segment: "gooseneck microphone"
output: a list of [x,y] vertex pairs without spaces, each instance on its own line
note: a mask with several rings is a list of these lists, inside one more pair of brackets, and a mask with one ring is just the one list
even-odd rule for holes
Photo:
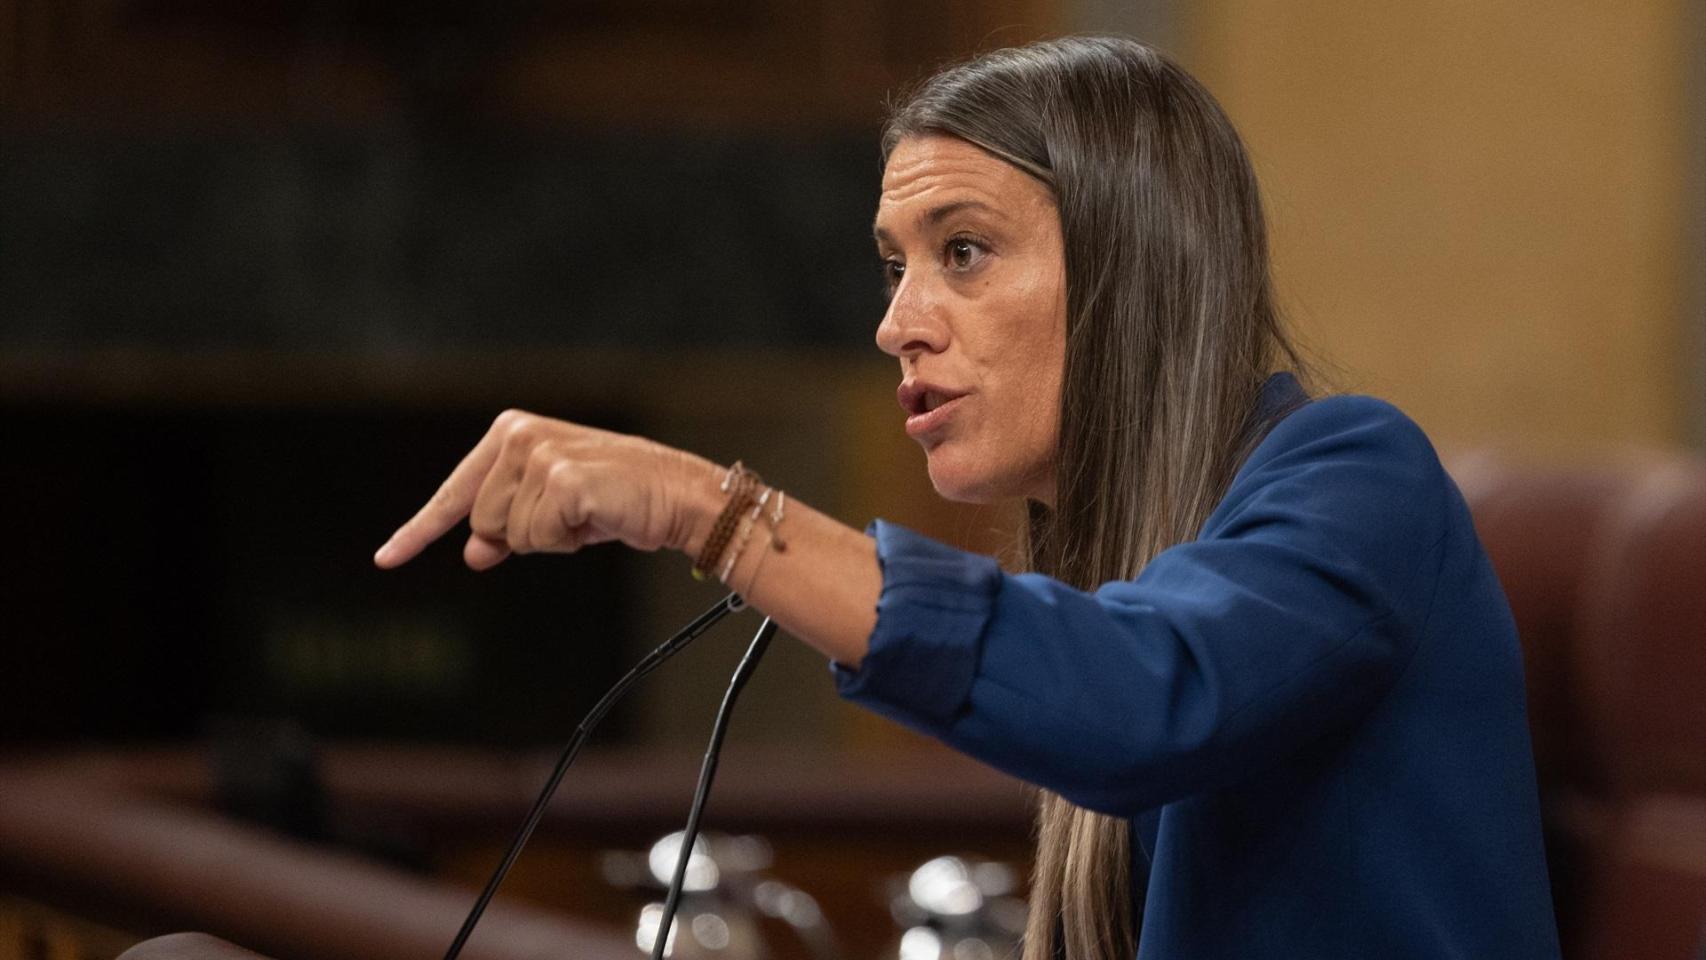
[[[731,592],[646,656],[612,686],[580,722],[561,754],[548,780],[498,867],[475,903],[445,955],[444,960],[456,960],[486,908],[540,821],[551,799],[591,731],[630,688],[729,614],[745,608],[745,600]],[[720,742],[725,716],[719,713],[714,742]],[[774,628],[768,619],[759,631],[766,645],[769,638],[766,629],[773,633]],[[747,661],[756,659],[750,649],[740,665],[748,674]],[[694,824],[703,799],[702,795],[694,802]],[[724,700],[724,712],[732,704],[732,686],[731,695]],[[708,786],[706,775],[702,773],[701,790]],[[707,763],[714,769],[714,757],[707,757]],[[761,650],[763,645],[755,639],[753,647]],[[676,881],[679,887],[682,873],[678,870]]]
[[684,886],[685,876],[698,833],[700,820],[717,767],[720,750],[736,700],[754,671],[777,628],[773,620],[767,617],[762,623],[732,677],[716,717],[686,825],[682,836],[675,868],[653,944],[650,960],[662,960],[668,943]]

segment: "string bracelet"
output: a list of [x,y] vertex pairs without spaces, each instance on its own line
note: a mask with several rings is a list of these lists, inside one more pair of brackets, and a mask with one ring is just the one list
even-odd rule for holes
[[727,584],[734,568],[749,542],[753,530],[756,525],[765,505],[775,490],[767,487],[754,504],[751,510],[742,520],[738,537],[730,551],[719,575],[719,580]]
[[777,552],[785,552],[787,548],[787,543],[782,537],[779,529],[784,517],[784,510],[785,492],[778,490],[774,512],[766,518],[770,529],[770,547]]
[[756,499],[754,493],[762,484],[761,478],[754,472],[747,469],[737,460],[730,468],[719,487],[730,496],[717,518],[692,568],[692,575],[697,580],[704,580],[711,570],[716,569],[739,525],[743,516],[751,507]]
[[749,598],[752,590],[760,574],[766,558],[773,551],[780,552],[784,549],[780,544],[772,526],[769,536],[770,542],[766,548],[761,551],[747,580],[746,586],[737,592],[744,599]]
[[[780,532],[779,527],[785,516],[785,492],[771,487],[758,501],[749,517],[755,525],[761,517],[767,530],[767,544],[760,552],[747,579],[744,587],[736,591],[743,599],[749,596],[759,577],[766,559],[771,552],[786,552],[787,545]],[[765,513],[764,508],[771,493],[775,493],[775,506],[771,512]],[[743,530],[741,542],[737,552],[744,550],[750,531]],[[735,565],[732,561],[725,569],[723,579],[726,584]]]
[[[738,461],[731,466],[719,486],[728,497],[693,565],[692,572],[695,579],[703,580],[714,574],[726,585],[750,543],[755,529],[761,525],[766,528],[768,538],[762,553],[787,551],[787,542],[780,531],[786,515],[786,494],[779,489],[766,486],[758,475]],[[746,586],[750,590],[763,563],[761,555]]]

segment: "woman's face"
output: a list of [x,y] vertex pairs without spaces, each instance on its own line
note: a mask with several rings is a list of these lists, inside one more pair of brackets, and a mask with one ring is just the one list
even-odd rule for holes
[[1017,495],[1052,503],[1064,343],[1066,294],[1063,243],[1057,208],[1051,190],[1039,180],[963,140],[943,135],[923,135],[900,140],[887,161],[874,231],[891,299],[875,339],[881,350],[900,359],[903,380],[897,395],[907,415],[905,431],[925,449],[932,485],[947,499],[979,503]]

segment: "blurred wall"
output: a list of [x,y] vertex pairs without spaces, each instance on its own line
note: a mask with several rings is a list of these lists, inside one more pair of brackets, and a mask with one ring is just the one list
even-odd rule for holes
[[1406,4],[1319,0],[1231,0],[1188,8],[1181,38],[1185,59],[1223,102],[1251,145],[1271,209],[1280,292],[1300,330],[1343,367],[1345,386],[1386,396],[1406,408],[1446,447],[1492,443],[1537,455],[1582,455],[1628,444],[1679,444],[1700,412],[1694,369],[1701,318],[1690,300],[1702,248],[1688,245],[1701,184],[1690,90],[1701,52],[1695,6],[1686,0],[1645,0],[1616,4],[1527,0]]

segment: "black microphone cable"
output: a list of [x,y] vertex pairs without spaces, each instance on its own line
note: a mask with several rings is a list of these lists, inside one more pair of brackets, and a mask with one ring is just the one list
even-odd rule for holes
[[[498,867],[475,903],[445,955],[444,960],[456,960],[476,925],[523,848],[535,830],[560,783],[591,731],[631,687],[729,614],[746,608],[745,600],[732,592],[692,621],[676,634],[652,651],[614,684],[580,722],[561,754],[552,773]],[[767,619],[760,632],[767,644],[766,626],[773,634],[774,628]],[[753,659],[753,652],[749,649],[747,659]],[[719,730],[724,719],[719,715]],[[740,667],[747,667],[744,659]]]
[[682,836],[677,861],[653,944],[650,960],[662,960],[665,952],[683,891],[685,876],[699,829],[699,823],[717,767],[720,750],[736,700],[753,673],[777,628],[773,620],[767,617],[760,626],[749,647],[733,674],[716,718],[685,829]]

